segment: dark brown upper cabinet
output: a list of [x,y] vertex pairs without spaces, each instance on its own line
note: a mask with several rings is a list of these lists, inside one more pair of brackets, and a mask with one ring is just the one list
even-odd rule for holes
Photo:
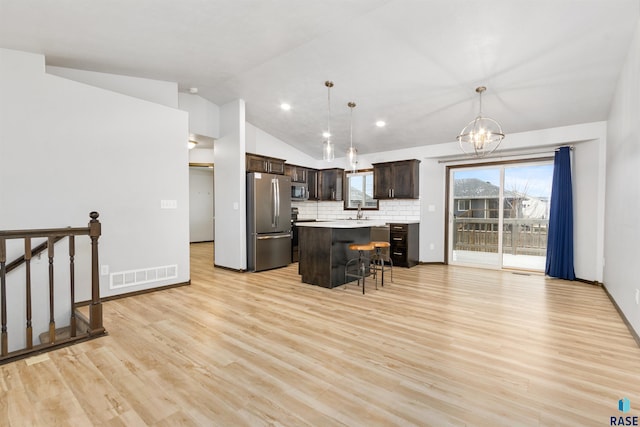
[[303,167],[289,164],[285,164],[285,175],[290,176],[291,178],[291,182],[300,183],[307,183],[307,178],[308,168]]
[[319,200],[318,187],[318,170],[314,169],[307,169],[306,174],[308,194],[308,200]]
[[331,169],[323,169],[318,171],[318,200],[337,201],[342,201],[344,173],[344,169],[335,168]]
[[258,155],[256,154],[246,153],[246,172],[259,172],[277,174],[284,175],[285,171],[285,160],[281,159]]
[[374,199],[419,199],[419,160],[413,159],[412,160],[378,163],[373,164],[374,172]]

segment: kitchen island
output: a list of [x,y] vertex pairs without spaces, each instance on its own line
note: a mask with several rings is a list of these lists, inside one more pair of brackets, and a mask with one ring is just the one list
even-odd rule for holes
[[345,284],[345,265],[348,260],[358,256],[358,252],[349,250],[348,246],[352,243],[366,243],[370,242],[371,227],[386,226],[385,220],[341,220],[335,221],[297,223],[299,234],[299,272],[302,282],[329,288]]

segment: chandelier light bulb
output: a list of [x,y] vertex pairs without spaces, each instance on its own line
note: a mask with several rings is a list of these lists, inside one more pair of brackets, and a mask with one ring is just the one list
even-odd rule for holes
[[347,155],[349,164],[352,170],[355,171],[357,170],[357,149],[354,147],[350,147],[347,151]]
[[323,160],[330,162],[334,160],[335,158],[335,152],[334,147],[332,143],[328,138],[323,144]]

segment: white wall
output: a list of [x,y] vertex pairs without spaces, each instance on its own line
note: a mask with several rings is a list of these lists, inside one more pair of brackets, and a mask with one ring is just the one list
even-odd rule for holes
[[47,73],[87,84],[91,86],[98,87],[126,95],[131,96],[174,108],[178,108],[178,85],[174,82],[161,81],[120,75],[89,71],[53,66],[46,66]]
[[189,130],[191,134],[201,135],[213,138],[218,138],[220,134],[220,110],[218,106],[207,100],[197,95],[182,93],[178,93],[179,108],[189,113]]
[[610,113],[608,125],[606,160],[607,165],[606,188],[605,255],[604,284],[636,332],[640,335],[640,306],[636,301],[636,293],[640,287],[638,272],[640,229],[638,215],[640,208],[640,20],[625,63],[620,75]]
[[214,148],[195,148],[189,150],[189,163],[214,163]]
[[574,213],[574,269],[578,278],[594,281],[603,282],[605,191],[606,169],[606,126],[602,126],[600,138],[574,144],[571,161],[573,173],[572,177]]
[[245,156],[245,105],[243,100],[236,100],[220,107],[220,137],[215,143],[215,228],[215,265],[240,270],[246,270],[246,179]]
[[312,157],[289,145],[249,123],[246,123],[246,152],[268,156],[283,159],[288,163],[312,168],[316,168],[318,161]]
[[[87,225],[89,211],[99,211],[103,234],[100,240],[100,264],[108,265],[111,273],[176,264],[178,277],[171,280],[160,280],[135,287],[113,290],[109,288],[108,276],[101,276],[101,295],[105,296],[189,281],[188,182],[188,151],[184,143],[188,132],[187,116],[185,112],[45,73],[44,56],[9,50],[0,49],[0,230],[81,226]],[[78,285],[77,300],[89,299],[90,293],[87,287]],[[178,209],[160,209],[160,200],[176,200]],[[78,239],[79,258],[88,252],[88,239],[84,243]],[[78,261],[77,270],[86,270],[89,266]]]
[[214,240],[214,221],[215,215],[214,208],[215,204],[214,197],[214,169],[207,167],[189,167],[189,220],[190,242],[205,242]]

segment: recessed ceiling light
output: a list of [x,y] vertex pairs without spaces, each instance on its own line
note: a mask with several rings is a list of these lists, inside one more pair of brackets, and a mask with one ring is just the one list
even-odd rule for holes
[[191,87],[189,90],[190,93],[193,94],[197,94],[198,92],[198,88],[194,87]]
[[287,103],[282,103],[280,106],[281,109],[285,111],[289,111],[291,109],[291,105]]
[[376,126],[379,127],[384,127],[386,126],[386,122],[381,120],[380,120],[376,122]]
[[332,135],[329,132],[325,131],[322,134],[322,135],[324,138],[328,138]]

